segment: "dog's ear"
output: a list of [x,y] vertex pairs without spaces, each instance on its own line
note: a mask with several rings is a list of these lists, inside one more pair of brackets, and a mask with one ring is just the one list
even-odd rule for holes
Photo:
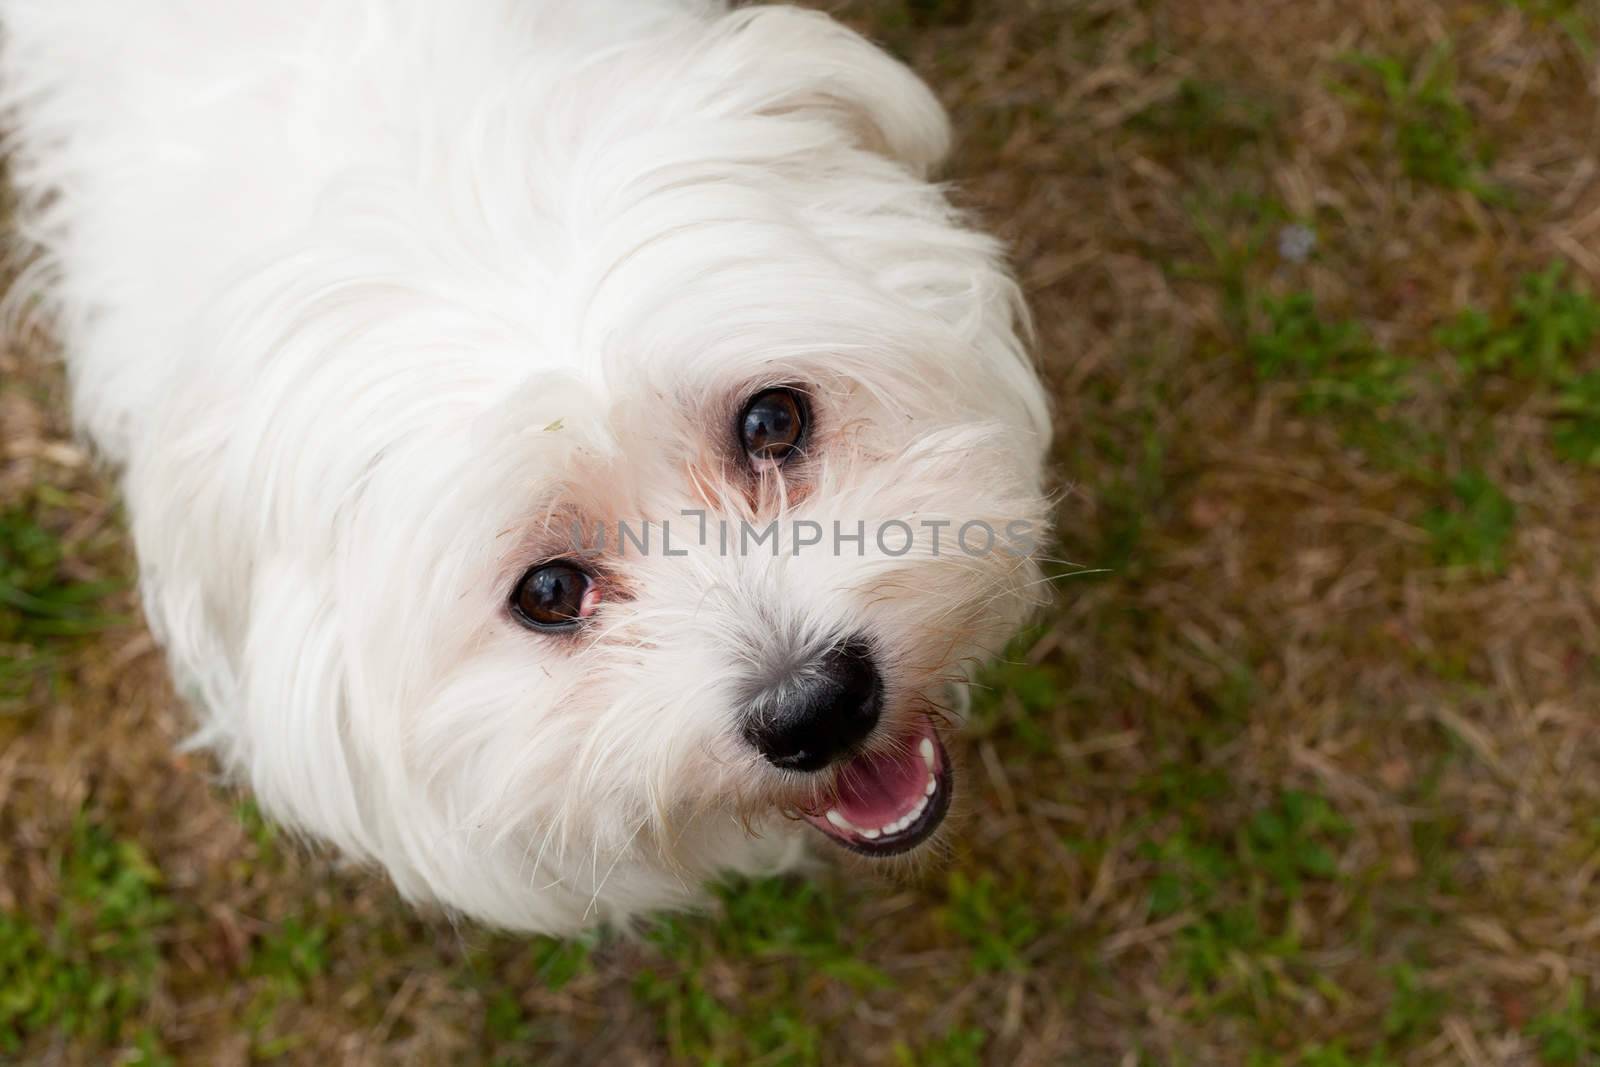
[[948,119],[940,103],[923,81],[907,67],[859,35],[820,12],[773,6],[740,9],[724,17],[721,58],[739,70],[728,82],[752,113],[771,115],[798,114],[833,122],[865,148],[901,163],[923,178],[948,154],[951,136]]

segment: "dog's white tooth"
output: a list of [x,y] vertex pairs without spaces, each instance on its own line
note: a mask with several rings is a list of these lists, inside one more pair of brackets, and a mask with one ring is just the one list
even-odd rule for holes
[[931,739],[924,737],[919,744],[919,751],[923,759],[930,771],[934,769],[934,746]]
[[924,798],[930,797],[936,792],[937,786],[937,780],[934,778],[930,778],[925,788]]
[[881,831],[876,829],[871,829],[862,831],[860,835],[869,840],[877,839],[881,835]]
[[837,809],[830,809],[826,814],[827,820],[833,825],[841,830],[850,831],[856,830],[854,826],[839,813]]

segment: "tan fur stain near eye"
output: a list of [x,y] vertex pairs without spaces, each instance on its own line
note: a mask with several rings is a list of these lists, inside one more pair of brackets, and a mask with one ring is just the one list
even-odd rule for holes
[[779,469],[728,471],[723,465],[703,458],[688,464],[684,470],[690,498],[711,513],[751,521],[776,514],[785,509],[794,507],[809,495],[808,481],[788,477]]
[[540,512],[524,523],[502,532],[515,540],[515,546],[505,556],[496,580],[501,584],[512,583],[531,566],[560,559],[575,559],[590,576],[599,603],[595,617],[603,617],[607,605],[630,602],[637,597],[637,589],[617,557],[619,501],[609,501],[590,487],[602,482],[587,479],[570,484],[546,502]]
[[691,499],[710,513],[720,513],[725,511],[729,487],[724,473],[711,465],[704,459],[690,461],[684,469]]

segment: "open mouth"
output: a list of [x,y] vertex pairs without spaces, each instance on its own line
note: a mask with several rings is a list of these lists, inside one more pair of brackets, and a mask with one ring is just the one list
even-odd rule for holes
[[950,804],[952,778],[947,754],[927,719],[888,751],[862,753],[838,768],[833,805],[821,814],[807,814],[805,818],[838,844],[868,856],[887,856],[905,852],[924,842],[943,821]]

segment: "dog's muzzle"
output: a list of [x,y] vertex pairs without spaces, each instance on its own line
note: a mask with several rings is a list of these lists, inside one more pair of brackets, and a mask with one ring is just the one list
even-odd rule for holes
[[742,731],[746,740],[775,768],[808,773],[835,769],[825,788],[827,799],[817,810],[804,812],[805,819],[837,844],[864,855],[887,856],[909,851],[928,839],[942,822],[950,803],[952,780],[949,758],[929,716],[921,713],[880,728],[885,702],[883,681],[870,645],[858,637],[832,647],[767,686],[749,702]]
[[882,711],[883,683],[870,649],[864,641],[855,638],[829,649],[755,697],[747,710],[742,736],[773,766],[786,770],[816,773],[855,751],[876,728]]

